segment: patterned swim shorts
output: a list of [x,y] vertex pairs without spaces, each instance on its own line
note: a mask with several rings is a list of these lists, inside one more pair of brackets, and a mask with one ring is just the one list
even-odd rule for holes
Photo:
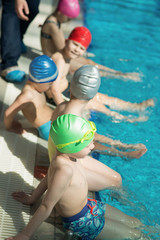
[[88,199],[88,202],[84,208],[77,214],[71,217],[67,218],[62,218],[63,223],[63,227],[68,230],[72,230],[74,233],[76,235],[80,237],[84,240],[91,240],[96,238],[99,234],[103,228],[105,223],[105,216],[104,218],[106,208],[106,204],[96,200],[92,199]]

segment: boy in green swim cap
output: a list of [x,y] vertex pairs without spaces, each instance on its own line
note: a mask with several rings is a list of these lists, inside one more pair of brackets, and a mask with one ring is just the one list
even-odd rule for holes
[[57,118],[52,124],[51,131],[50,133],[56,147],[56,153],[52,162],[50,165],[47,175],[41,184],[33,191],[32,196],[21,192],[12,193],[13,198],[25,204],[33,204],[41,195],[45,186],[47,190],[41,204],[34,214],[30,221],[23,231],[16,236],[6,239],[9,240],[29,240],[41,223],[48,218],[54,208],[57,213],[62,217],[62,222],[64,230],[70,229],[77,236],[87,239],[95,239],[100,233],[100,239],[139,239],[139,238],[143,239],[141,231],[136,229],[143,224],[138,219],[129,216],[109,205],[93,199],[88,199],[88,182],[83,164],[83,161],[88,159],[88,155],[94,146],[93,140],[96,129],[95,124],[73,114],[66,114]]

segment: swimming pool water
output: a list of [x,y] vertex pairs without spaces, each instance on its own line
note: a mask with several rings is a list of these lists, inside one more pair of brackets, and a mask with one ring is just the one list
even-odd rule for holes
[[[140,102],[149,98],[154,98],[156,102],[155,108],[150,108],[145,112],[149,117],[148,122],[141,122],[134,124],[124,122],[118,123],[113,123],[110,118],[102,114],[98,113],[94,116],[99,133],[102,133],[127,143],[141,143],[145,144],[148,150],[146,154],[139,159],[135,159],[128,161],[123,160],[117,157],[112,157],[100,155],[99,160],[103,162],[120,173],[123,179],[123,185],[129,194],[128,200],[131,202],[125,204],[115,200],[111,201],[107,194],[111,195],[109,191],[105,191],[100,194],[102,199],[125,212],[138,217],[146,224],[152,225],[160,231],[160,198],[160,105],[159,97],[160,91],[160,78],[159,74],[160,64],[160,0],[139,1],[133,0],[84,0],[83,6],[84,14],[84,24],[90,29],[93,39],[88,51],[95,54],[94,61],[120,71],[125,72],[133,72],[137,71],[143,74],[142,82],[122,81],[118,79],[110,79],[102,78],[100,91],[109,95],[117,97],[133,102]],[[151,233],[151,239],[160,239],[159,233]]]

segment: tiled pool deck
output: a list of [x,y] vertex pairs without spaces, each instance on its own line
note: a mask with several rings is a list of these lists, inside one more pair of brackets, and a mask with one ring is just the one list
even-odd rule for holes
[[[20,92],[24,84],[16,84],[8,83],[1,78],[0,79],[0,152],[0,240],[2,240],[10,236],[16,235],[27,223],[36,206],[32,207],[31,212],[29,207],[21,204],[12,199],[11,194],[14,191],[24,190],[29,193],[39,182],[37,179],[33,177],[34,173],[34,167],[36,162],[40,165],[48,165],[47,142],[37,137],[37,133],[21,114],[18,115],[18,119],[23,122],[30,131],[22,136],[5,130],[3,122],[4,111],[14,100]],[[40,32],[38,25],[43,23],[44,19],[52,12],[58,1],[50,0],[41,0],[39,11],[39,13],[29,27],[24,39],[24,42],[28,48],[28,52],[20,57],[19,61],[19,65],[21,69],[28,73],[28,66],[33,58],[41,54],[40,39],[39,40]],[[42,224],[38,230],[32,238],[37,240],[64,239],[64,233],[60,230],[59,218],[54,219],[57,227],[53,226],[53,218]],[[63,25],[64,30],[66,37],[75,26],[82,25],[82,14],[78,18],[69,22],[69,23]]]

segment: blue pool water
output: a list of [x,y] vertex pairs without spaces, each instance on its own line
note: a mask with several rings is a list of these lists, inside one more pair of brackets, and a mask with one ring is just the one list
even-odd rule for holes
[[[126,143],[141,143],[145,144],[148,150],[146,154],[139,159],[135,159],[128,161],[117,158],[100,155],[99,160],[103,162],[120,173],[123,179],[123,185],[129,194],[128,200],[130,204],[121,203],[116,200],[110,201],[110,192],[106,191],[100,193],[102,199],[125,212],[138,217],[146,224],[151,225],[160,230],[160,143],[160,103],[159,99],[160,89],[160,13],[160,0],[150,0],[146,1],[142,0],[84,0],[84,24],[90,29],[93,39],[88,51],[94,53],[96,57],[92,57],[93,60],[108,67],[125,72],[133,72],[137,71],[143,74],[142,82],[134,82],[130,81],[124,82],[118,79],[110,79],[102,78],[102,83],[100,88],[100,92],[107,93],[108,95],[118,97],[133,102],[139,102],[150,98],[154,98],[156,102],[156,106],[147,110],[146,114],[149,116],[149,121],[133,124],[124,122],[118,123],[113,123],[110,118],[100,113],[96,114],[95,119],[99,133],[105,134],[115,139],[119,139]],[[151,239],[160,239],[160,235],[156,233],[151,233]]]

